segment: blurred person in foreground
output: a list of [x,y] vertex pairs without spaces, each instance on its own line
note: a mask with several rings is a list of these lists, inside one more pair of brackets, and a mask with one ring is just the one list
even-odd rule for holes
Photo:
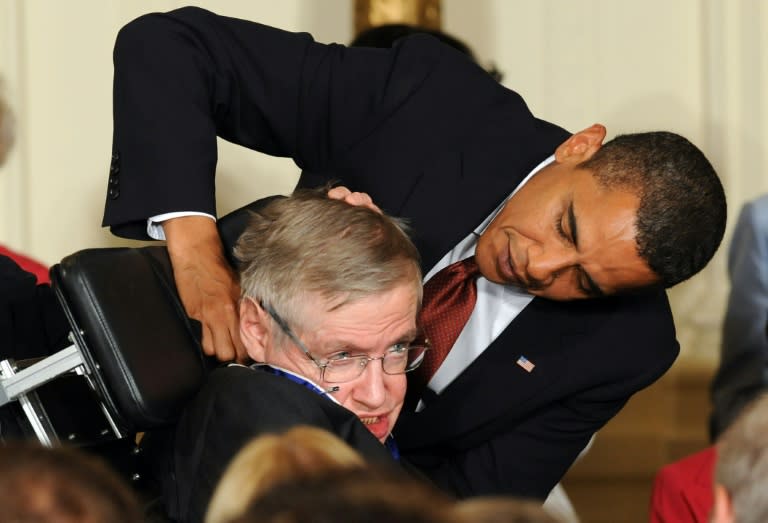
[[714,503],[711,514],[711,523],[763,523],[768,521],[768,497],[766,493],[768,486],[768,394],[762,393],[744,408],[742,412],[716,442],[717,456],[714,479]]
[[[12,358],[18,360],[44,356],[67,346],[68,324],[48,283],[48,270],[40,263],[0,245],[0,359]],[[12,114],[6,102],[0,96],[0,166],[2,166],[14,142],[14,127]],[[8,409],[4,407],[1,411],[7,413]],[[0,440],[4,437],[0,430]]]
[[48,448],[33,443],[13,442],[0,446],[0,520],[5,522],[64,523],[141,523],[143,518],[137,499],[127,485],[100,459],[83,453],[76,449],[64,447]]
[[274,486],[305,478],[326,475],[330,472],[352,468],[362,468],[365,463],[361,455],[339,438],[327,431],[309,426],[297,426],[281,434],[264,434],[257,437],[241,449],[226,469],[216,488],[206,515],[205,523],[225,523],[243,514],[252,501]]
[[[47,267],[33,259],[0,245],[0,359],[24,360],[48,355],[66,347],[69,343],[67,337],[69,326],[50,286]],[[0,442],[25,437],[23,414],[16,403],[0,407]],[[14,122],[10,108],[0,94],[0,168],[4,164],[14,142]]]
[[731,284],[723,326],[719,365],[711,386],[713,410],[710,421],[710,434],[713,441],[723,432],[746,404],[768,388],[768,193],[744,204],[735,225],[728,252],[728,273]]
[[406,475],[401,471],[370,466],[365,468],[336,471],[275,486],[253,501],[242,516],[232,521],[239,523],[336,523],[342,521],[348,523],[460,523],[464,521],[453,513],[453,500],[429,485]]
[[[15,141],[15,121],[10,107],[2,96],[2,92],[0,90],[0,167],[2,167],[6,160]],[[34,274],[37,279],[37,283],[49,283],[48,268],[40,262],[30,257],[14,251],[0,243],[0,256],[12,259],[22,270]],[[2,89],[2,82],[0,78],[0,89]]]

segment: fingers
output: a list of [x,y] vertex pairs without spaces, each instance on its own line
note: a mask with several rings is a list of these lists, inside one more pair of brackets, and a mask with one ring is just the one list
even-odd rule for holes
[[341,186],[337,186],[328,191],[328,197],[335,199],[344,201],[349,204],[355,206],[361,206],[366,207],[380,214],[383,214],[381,210],[373,201],[371,197],[367,193],[350,191],[347,187]]
[[248,357],[247,353],[240,339],[239,330],[239,320],[235,302],[228,300],[210,301],[204,305],[202,318],[197,318],[204,324],[202,345],[205,355],[214,356],[220,361],[232,361],[245,362]]
[[220,240],[213,221],[207,218],[185,217],[166,221],[164,227],[168,241],[168,250],[173,267],[176,286],[187,314],[201,323],[203,337],[201,343],[203,352],[222,361],[230,361],[246,357],[246,351],[240,339],[237,302],[240,292],[236,277],[224,258]]
[[339,200],[343,200],[352,193],[347,187],[343,186],[337,186],[329,190],[327,194],[329,198]]

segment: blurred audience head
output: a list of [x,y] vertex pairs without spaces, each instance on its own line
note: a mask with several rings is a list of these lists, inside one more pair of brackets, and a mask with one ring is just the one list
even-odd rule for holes
[[361,456],[341,439],[322,429],[306,426],[298,426],[282,434],[265,434],[254,439],[239,452],[228,466],[213,495],[206,517],[206,523],[225,523],[241,515],[252,501],[274,486],[306,478],[325,475],[333,471],[364,467],[364,462]]
[[561,520],[547,512],[540,501],[529,500],[499,496],[486,496],[467,499],[456,503],[453,511],[459,519],[468,523],[562,523]]
[[14,142],[15,137],[14,132],[14,120],[13,115],[3,95],[3,88],[2,81],[0,78],[0,166],[4,163],[11,148]]
[[716,444],[718,456],[715,472],[714,505],[711,518],[713,523],[762,523],[768,521],[768,446],[768,394],[764,393],[747,405],[725,432],[721,435]]
[[369,467],[364,469],[350,469],[276,486],[254,501],[243,516],[233,521],[240,523],[336,523],[342,521],[346,523],[455,523],[460,521],[452,513],[453,501],[432,487],[407,475],[401,471]]
[[138,523],[143,520],[137,499],[127,485],[99,459],[72,448],[61,447],[49,448],[27,442],[10,442],[0,446],[0,520],[9,522],[50,523]]

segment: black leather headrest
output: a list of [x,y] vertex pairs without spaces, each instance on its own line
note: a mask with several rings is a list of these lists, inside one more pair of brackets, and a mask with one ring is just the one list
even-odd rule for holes
[[[52,284],[67,316],[75,336],[93,373],[95,384],[119,426],[127,432],[143,431],[173,423],[185,404],[200,387],[209,369],[215,362],[203,355],[200,345],[200,324],[187,317],[175,287],[172,269],[165,246],[138,248],[104,248],[83,250],[66,257],[51,269]],[[250,220],[250,212],[262,206],[269,198],[252,203],[224,217],[217,222],[227,255],[233,265],[232,248]]]

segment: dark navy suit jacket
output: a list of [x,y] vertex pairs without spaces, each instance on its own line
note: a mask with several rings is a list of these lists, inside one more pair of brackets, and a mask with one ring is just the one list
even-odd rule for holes
[[[216,135],[265,153],[293,157],[302,171],[301,186],[315,186],[332,179],[369,194],[386,212],[409,218],[426,271],[492,212],[520,181],[570,135],[562,128],[534,117],[518,94],[498,84],[466,57],[426,35],[404,39],[390,50],[354,49],[315,43],[309,35],[289,33],[250,22],[221,17],[194,7],[143,17],[123,28],[115,45],[114,144],[104,221],[116,234],[143,238],[146,218],[163,212],[191,210],[215,214],[214,172],[216,159]],[[504,493],[543,498],[558,481],[593,434],[618,412],[631,395],[662,376],[679,352],[666,294],[662,293],[566,303],[535,298],[484,353],[421,413],[403,412],[394,433],[404,455],[441,486],[460,495]],[[515,364],[521,354],[537,365],[530,374]]]
[[48,284],[37,285],[37,276],[24,270],[11,258],[0,255],[0,359],[11,358],[20,360],[48,355],[67,346],[68,324],[52,290]]

